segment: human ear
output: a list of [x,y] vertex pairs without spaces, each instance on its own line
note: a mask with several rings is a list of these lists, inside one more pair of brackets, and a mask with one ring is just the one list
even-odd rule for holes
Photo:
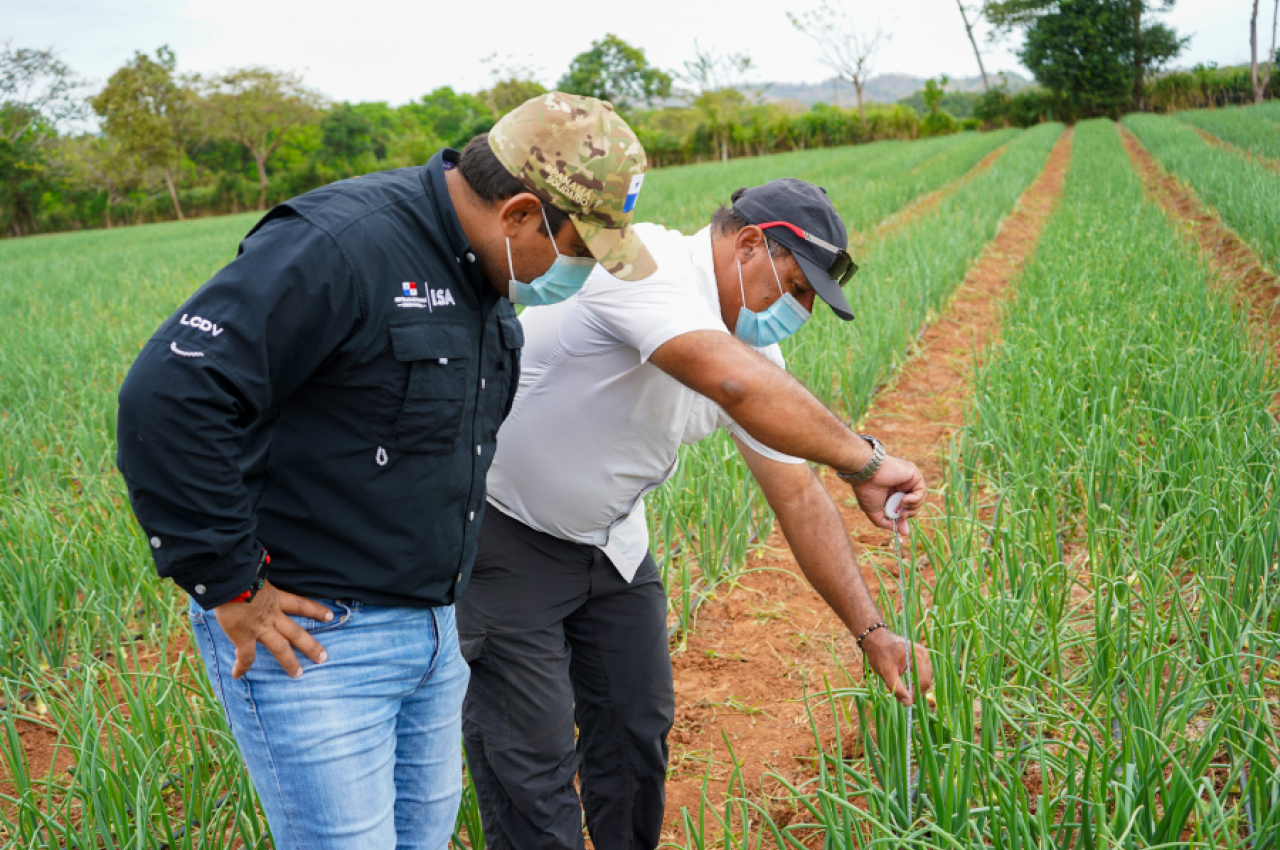
[[761,229],[753,225],[747,225],[739,230],[735,238],[735,251],[740,262],[746,262],[755,250],[763,246],[764,242],[764,235]]
[[499,223],[504,235],[509,238],[515,238],[531,227],[536,230],[542,224],[541,201],[531,193],[524,192],[513,196],[500,204],[498,211]]

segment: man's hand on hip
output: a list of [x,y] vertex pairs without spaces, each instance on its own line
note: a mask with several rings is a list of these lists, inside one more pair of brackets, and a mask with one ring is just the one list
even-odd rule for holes
[[334,614],[322,604],[275,588],[266,581],[251,602],[228,602],[214,609],[218,623],[235,646],[236,653],[232,676],[238,679],[247,673],[255,660],[257,643],[261,643],[272,653],[288,675],[294,678],[302,677],[302,669],[293,649],[298,649],[317,664],[327,660],[327,652],[309,633],[290,618],[290,614],[327,622],[332,620]]
[[[890,530],[894,529],[894,522],[887,517],[884,510],[887,499],[895,492],[905,492],[900,511],[900,518],[905,519],[916,515],[922,510],[927,492],[923,477],[918,468],[911,462],[887,455],[876,473],[869,481],[851,485],[861,510],[875,526]],[[907,522],[899,522],[897,530],[905,536],[910,534]]]
[[[914,700],[913,694],[902,677],[908,670],[907,645],[906,639],[882,627],[866,637],[863,643],[865,666],[874,671],[884,682],[895,698],[904,706],[911,706]],[[920,693],[925,693],[933,687],[933,674],[928,651],[922,644],[914,644],[915,656],[912,662],[912,674],[918,684]]]

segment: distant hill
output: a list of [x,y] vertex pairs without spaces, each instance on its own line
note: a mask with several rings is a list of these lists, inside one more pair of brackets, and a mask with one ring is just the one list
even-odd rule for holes
[[[759,86],[764,89],[762,95],[767,102],[792,101],[807,107],[819,102],[849,107],[856,105],[856,97],[852,84],[832,78],[822,83],[772,83]],[[923,89],[926,78],[907,74],[883,74],[870,79],[864,89],[864,100],[869,102],[894,103]],[[950,79],[946,87],[946,91],[982,93],[983,89],[981,76]],[[1014,91],[1032,85],[1033,81],[1016,72],[1008,71],[1004,75],[1010,90]],[[998,83],[1001,75],[992,73],[989,77],[993,85]]]

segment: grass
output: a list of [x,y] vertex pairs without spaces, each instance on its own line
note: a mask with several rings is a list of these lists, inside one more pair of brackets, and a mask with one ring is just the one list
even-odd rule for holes
[[1203,130],[1218,138],[1239,148],[1272,160],[1280,167],[1280,126],[1261,116],[1254,110],[1247,108],[1224,108],[1212,110],[1193,110],[1175,114],[1178,120]]
[[1146,114],[1133,114],[1123,119],[1123,125],[1135,134],[1164,168],[1192,187],[1203,202],[1217,210],[1225,222],[1244,239],[1273,271],[1280,270],[1280,174],[1240,154],[1209,145],[1188,126],[1173,118]]
[[903,713],[879,687],[830,687],[816,710],[833,712],[837,730],[856,716],[864,757],[848,761],[839,745],[821,755],[815,778],[785,795],[795,814],[779,824],[763,806],[730,800],[719,819],[724,846],[830,847],[1275,848],[1280,842],[1280,680],[1275,661],[1280,652],[1280,428],[1267,408],[1280,378],[1250,341],[1243,317],[1214,286],[1200,257],[1147,199],[1109,121],[1079,125],[1065,193],[1003,319],[1003,339],[975,380],[968,424],[954,445],[944,485],[946,508],[923,545],[936,576],[922,628],[931,648],[937,683],[933,710],[919,712],[911,747],[919,770],[917,787],[907,777]]

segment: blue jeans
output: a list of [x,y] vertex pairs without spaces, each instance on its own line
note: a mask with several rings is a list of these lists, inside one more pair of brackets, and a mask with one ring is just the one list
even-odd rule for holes
[[277,850],[445,850],[454,827],[462,789],[460,712],[470,673],[459,652],[453,607],[425,609],[375,607],[349,601],[318,600],[335,612],[330,624],[294,616],[326,649],[330,660],[318,665],[297,652],[305,675],[292,680],[261,644],[251,670],[239,681],[231,677],[235,649],[214,616],[192,603],[189,617],[212,687],[221,702],[260,799]]

